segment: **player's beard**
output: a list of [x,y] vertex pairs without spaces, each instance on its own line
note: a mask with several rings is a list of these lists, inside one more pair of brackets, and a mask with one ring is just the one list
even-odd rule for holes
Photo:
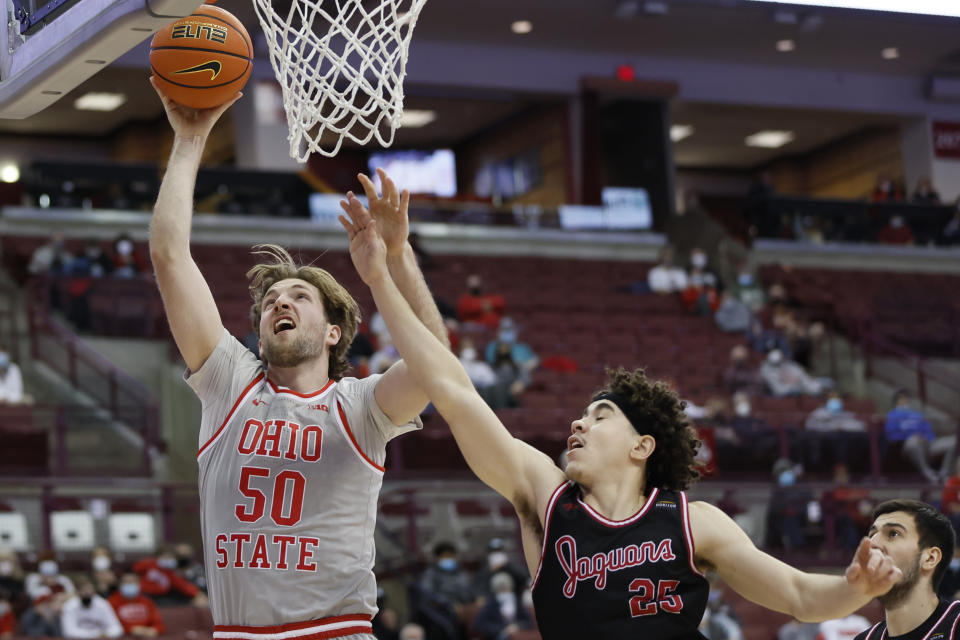
[[295,367],[305,362],[324,355],[325,342],[314,334],[304,331],[299,333],[293,340],[282,342],[273,337],[262,342],[261,348],[263,359],[271,366],[283,368]]
[[913,562],[905,569],[901,567],[903,571],[903,578],[897,583],[886,593],[877,598],[886,610],[895,608],[904,602],[918,582],[920,577],[920,553],[918,552],[915,557]]

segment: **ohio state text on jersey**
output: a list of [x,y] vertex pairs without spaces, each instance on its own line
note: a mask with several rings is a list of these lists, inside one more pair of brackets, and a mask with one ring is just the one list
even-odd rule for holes
[[702,618],[709,590],[707,581],[695,566],[686,494],[653,489],[642,509],[630,518],[620,521],[606,519],[582,501],[578,486],[568,481],[556,490],[548,503],[540,565],[534,581],[533,596],[539,628],[544,640],[599,638],[610,640],[642,638],[673,639],[700,638],[697,627]]
[[186,380],[204,403],[198,456],[202,530],[210,601],[217,640],[255,640],[307,636],[328,638],[371,633],[370,618],[377,612],[373,541],[378,493],[381,487],[386,442],[396,435],[419,427],[419,421],[397,428],[379,408],[373,394],[379,375],[361,380],[346,377],[309,395],[278,387],[266,378],[261,362],[225,330],[219,344],[201,368]]

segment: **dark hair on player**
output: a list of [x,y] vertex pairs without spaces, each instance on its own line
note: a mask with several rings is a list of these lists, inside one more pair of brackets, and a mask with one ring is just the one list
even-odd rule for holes
[[593,395],[608,393],[620,397],[628,404],[633,417],[627,416],[638,433],[654,436],[656,443],[655,450],[646,463],[646,488],[657,488],[677,491],[687,489],[700,475],[695,466],[695,458],[700,442],[695,431],[690,425],[684,411],[686,405],[666,382],[648,379],[643,369],[628,371],[623,368],[607,369],[606,386]]
[[918,544],[920,549],[935,547],[940,548],[942,556],[934,571],[932,578],[932,585],[934,592],[938,589],[953,556],[954,548],[956,542],[954,530],[949,520],[938,510],[931,505],[921,501],[905,499],[896,499],[883,502],[874,509],[873,518],[875,520],[882,515],[895,512],[902,512],[910,514],[913,518],[919,538]]

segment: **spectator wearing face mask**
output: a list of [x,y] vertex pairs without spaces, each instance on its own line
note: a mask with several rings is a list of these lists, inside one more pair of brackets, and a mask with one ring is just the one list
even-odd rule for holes
[[660,253],[660,262],[648,272],[647,284],[651,292],[659,294],[679,293],[686,289],[688,285],[687,273],[674,263],[674,253],[672,248],[668,246],[662,249]]
[[738,272],[736,284],[732,288],[732,292],[736,299],[746,306],[751,312],[756,313],[764,306],[766,299],[766,295],[762,286],[758,282],[753,272],[748,265],[742,264]]
[[749,470],[764,471],[770,468],[777,456],[779,449],[779,437],[777,431],[771,428],[767,423],[753,415],[750,396],[745,391],[739,391],[731,397],[732,415],[727,411],[714,417],[714,422],[718,460],[721,467],[733,470]]
[[872,193],[870,198],[871,202],[901,202],[903,199],[903,193],[898,184],[888,177],[884,176],[880,176]]
[[25,637],[38,638],[62,637],[60,614],[64,601],[73,595],[61,592],[57,594],[48,594],[34,601],[30,607],[19,617],[17,635]]
[[473,590],[478,597],[477,603],[482,605],[490,589],[490,580],[495,574],[503,572],[509,574],[513,581],[515,593],[518,599],[522,596],[523,590],[529,579],[529,575],[526,569],[511,561],[504,542],[502,538],[491,538],[487,545],[487,554],[484,562],[474,575]]
[[788,550],[803,548],[806,544],[804,529],[807,522],[807,507],[812,498],[809,490],[795,485],[799,469],[789,460],[781,458],[774,464],[773,473],[777,485],[771,495],[767,513],[767,546],[773,548],[782,548]]
[[736,345],[731,349],[728,366],[723,373],[723,382],[728,392],[732,394],[742,392],[751,395],[758,395],[763,392],[764,384],[758,368],[751,364],[749,360],[749,351],[745,345]]
[[135,573],[126,573],[121,579],[119,589],[108,600],[121,624],[125,634],[143,637],[155,637],[164,633],[165,628],[157,607],[150,598],[140,593],[140,579]]
[[204,565],[199,562],[197,562],[193,547],[188,543],[181,542],[174,545],[174,552],[177,558],[177,562],[178,570],[183,577],[205,592],[207,588]]
[[192,603],[198,606],[205,604],[206,599],[203,593],[193,584],[177,572],[177,559],[172,549],[165,548],[160,551],[156,558],[146,558],[137,562],[133,567],[133,571],[141,577],[141,592],[154,598],[159,606],[174,605]]
[[78,584],[77,593],[64,603],[61,613],[61,625],[64,638],[114,638],[123,635],[123,628],[110,604],[95,593],[92,582],[83,578]]
[[12,361],[4,346],[0,343],[0,405],[7,404],[21,404],[27,399],[24,393],[24,389],[21,371],[18,365]]
[[64,237],[62,233],[53,233],[49,242],[37,248],[32,254],[28,269],[30,275],[59,275],[67,273],[73,260],[73,256],[65,247]]
[[48,551],[38,555],[38,571],[30,574],[26,577],[25,588],[30,599],[34,601],[44,596],[53,595],[63,592],[71,594],[75,591],[72,581],[59,573],[59,566],[52,552]]
[[704,618],[706,635],[710,640],[745,640],[740,622],[732,606],[723,599],[724,591],[718,580],[711,580],[710,590]]
[[824,390],[824,381],[812,378],[799,364],[785,359],[783,353],[778,349],[773,349],[768,354],[760,370],[761,376],[770,394],[777,397],[796,395],[818,395]]
[[878,232],[877,239],[878,243],[892,245],[912,245],[915,243],[913,233],[906,224],[902,215],[894,215],[890,217],[887,225]]
[[[935,435],[931,425],[922,414],[910,407],[910,398],[906,391],[900,390],[894,395],[894,406],[886,415],[884,443],[886,447],[899,447],[901,454],[932,483],[946,478],[953,468],[956,457],[956,435],[940,436]],[[942,457],[939,471],[933,469],[933,464]]]
[[485,358],[499,376],[498,366],[505,360],[504,356],[509,356],[509,360],[517,369],[517,378],[526,386],[530,385],[532,373],[539,364],[539,357],[528,344],[519,341],[517,324],[510,317],[504,317],[500,323],[497,337],[489,342],[485,351]]
[[24,588],[24,573],[19,563],[19,559],[14,551],[8,548],[0,548],[0,591],[7,593],[14,610],[18,614],[25,610],[29,603]]
[[489,594],[484,604],[477,613],[474,619],[473,627],[483,640],[508,640],[514,637],[518,630],[532,628],[533,624],[530,615],[523,606],[521,600],[516,594],[514,580],[508,572],[498,572],[491,577],[488,588]]
[[845,411],[842,397],[837,391],[829,391],[824,405],[811,412],[805,422],[805,432],[816,433],[819,437],[811,441],[810,466],[816,468],[822,468],[823,457],[829,457],[832,464],[843,464],[851,466],[854,454],[867,449],[869,445],[865,424],[849,411]]
[[687,310],[702,315],[707,316],[717,311],[720,305],[720,294],[721,288],[719,279],[715,273],[708,268],[708,258],[706,252],[696,247],[691,250],[690,261],[691,267],[687,275],[687,286],[682,292],[682,299]]
[[500,384],[499,378],[493,368],[484,360],[479,359],[477,350],[471,338],[464,338],[461,344],[460,355],[460,361],[477,391],[489,406],[494,409],[504,408],[510,404],[509,391],[509,385]]
[[499,325],[505,309],[505,301],[502,295],[485,293],[483,289],[482,278],[477,274],[470,274],[466,280],[467,292],[461,295],[457,305],[457,317],[461,323],[478,325],[490,329],[495,329]]
[[128,234],[124,233],[117,237],[114,243],[114,254],[113,258],[114,264],[113,276],[119,278],[133,278],[138,276],[145,271],[145,265],[143,260],[136,251],[133,239]]
[[96,593],[102,597],[107,598],[115,592],[117,588],[118,582],[117,576],[112,569],[112,559],[110,553],[106,548],[98,547],[93,550],[91,554],[91,575]]
[[468,573],[458,563],[456,546],[448,542],[438,542],[433,549],[434,563],[427,567],[416,585],[415,612],[415,620],[426,628],[428,637],[455,639],[463,636],[463,626],[461,616],[463,606],[474,600]]

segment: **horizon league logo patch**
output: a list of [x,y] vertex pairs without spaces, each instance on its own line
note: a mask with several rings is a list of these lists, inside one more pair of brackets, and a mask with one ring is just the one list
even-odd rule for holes
[[673,508],[673,509],[677,508],[677,503],[670,501],[659,501],[655,503],[655,507]]

